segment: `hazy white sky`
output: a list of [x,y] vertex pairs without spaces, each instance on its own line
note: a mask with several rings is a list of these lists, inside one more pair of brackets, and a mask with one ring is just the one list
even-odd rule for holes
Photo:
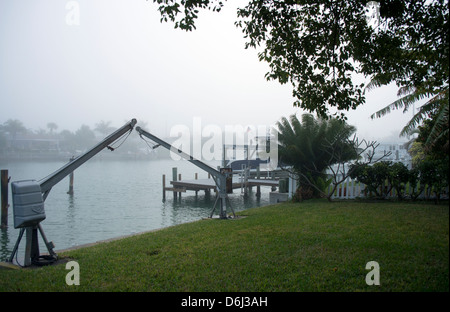
[[[94,127],[100,121],[110,121],[113,126],[119,127],[132,118],[146,122],[146,128],[157,135],[168,135],[172,126],[180,124],[192,127],[194,117],[201,117],[202,126],[213,124],[222,128],[226,125],[269,125],[300,110],[292,105],[291,87],[274,81],[266,81],[264,75],[268,70],[268,64],[259,62],[255,50],[245,50],[243,33],[233,25],[236,18],[236,4],[243,5],[244,1],[229,1],[220,13],[200,12],[196,31],[188,32],[173,29],[172,23],[161,23],[157,5],[149,0],[83,0],[73,1],[51,0],[30,1],[2,0],[0,4],[0,124],[9,119],[20,119],[28,128],[45,129],[48,122],[56,122],[59,131],[65,129],[74,131],[84,124]],[[371,120],[369,115],[397,99],[395,85],[372,91],[367,96],[367,103],[355,111],[348,113],[349,123],[356,126],[360,137],[379,140],[391,136],[396,140],[401,129],[412,116],[412,112],[397,111],[381,119]],[[70,25],[66,20],[75,21],[72,3],[79,6],[79,25]]]

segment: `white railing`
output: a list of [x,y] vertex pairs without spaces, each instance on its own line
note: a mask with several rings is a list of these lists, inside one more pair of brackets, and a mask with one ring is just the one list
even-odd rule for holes
[[[364,184],[350,178],[347,178],[344,182],[340,183],[335,190],[333,196],[332,194],[331,199],[353,199],[359,197],[365,197],[364,190],[365,190],[365,186]],[[327,195],[328,193],[329,195],[333,188],[333,185],[330,185],[328,188]]]
[[[346,199],[363,198],[371,195],[375,195],[369,192],[365,192],[366,185],[350,178],[347,178],[346,180],[339,184],[330,199]],[[413,189],[408,183],[404,189],[402,196],[404,198],[411,198],[414,194],[418,192],[418,188]],[[421,199],[426,198],[434,198],[435,194],[427,187],[425,187],[421,194],[417,198]],[[387,195],[386,198],[398,198],[396,190],[392,188]],[[449,188],[447,187],[445,191],[441,194],[440,199],[449,199]],[[328,186],[327,195],[332,191],[333,185]],[[382,187],[389,187],[386,185]]]

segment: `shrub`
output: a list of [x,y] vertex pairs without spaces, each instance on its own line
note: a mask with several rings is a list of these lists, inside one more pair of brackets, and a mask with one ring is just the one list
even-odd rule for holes
[[386,198],[393,188],[396,192],[399,200],[403,200],[407,182],[411,188],[409,192],[411,199],[416,200],[425,189],[426,191],[426,198],[430,197],[431,193],[434,193],[436,202],[439,202],[441,196],[449,185],[448,180],[448,157],[445,159],[433,159],[427,158],[423,160],[416,166],[410,170],[402,162],[394,163],[387,161],[382,161],[372,165],[364,164],[356,164],[351,167],[351,178],[356,179],[366,185],[366,191],[374,193],[377,198]]

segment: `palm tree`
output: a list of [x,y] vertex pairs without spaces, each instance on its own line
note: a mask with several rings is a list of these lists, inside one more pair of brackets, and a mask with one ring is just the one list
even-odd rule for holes
[[345,123],[344,121],[333,118],[329,119],[315,119],[313,115],[309,114],[303,114],[300,121],[295,114],[290,116],[290,120],[284,117],[277,123],[278,133],[278,155],[280,163],[291,168],[290,171],[299,177],[299,186],[302,198],[315,197],[324,195],[324,189],[329,182],[327,177],[326,170],[329,166],[341,161],[347,161],[356,158],[354,145],[347,139],[356,132],[356,128]]
[[428,118],[432,119],[433,126],[424,143],[425,148],[430,149],[441,139],[446,138],[444,145],[442,147],[448,151],[449,143],[449,118],[448,114],[449,110],[449,91],[448,86],[441,91],[424,104],[403,129],[400,135],[406,135],[410,133],[422,122]]
[[22,122],[21,121],[16,119],[16,120],[9,119],[4,123],[3,128],[5,131],[10,133],[10,134],[13,138],[15,140],[17,132],[18,133],[24,133],[27,131]]
[[47,128],[49,128],[51,134],[53,134],[53,131],[57,129],[58,127],[58,125],[57,124],[53,122],[49,122],[47,125]]

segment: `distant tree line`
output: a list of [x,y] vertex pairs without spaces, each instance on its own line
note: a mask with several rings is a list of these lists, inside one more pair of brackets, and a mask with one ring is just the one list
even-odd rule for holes
[[[72,131],[65,129],[58,132],[58,125],[54,122],[49,122],[46,129],[31,130],[24,125],[20,120],[14,119],[10,119],[0,125],[0,155],[13,155],[19,153],[26,153],[49,152],[50,148],[53,154],[65,155],[68,154],[78,154],[93,146],[102,139],[118,129],[112,126],[110,122],[101,121],[92,128],[87,125],[81,125],[79,129]],[[126,153],[138,153],[140,147],[136,138],[131,137],[126,142],[123,149],[118,149],[117,154]]]

